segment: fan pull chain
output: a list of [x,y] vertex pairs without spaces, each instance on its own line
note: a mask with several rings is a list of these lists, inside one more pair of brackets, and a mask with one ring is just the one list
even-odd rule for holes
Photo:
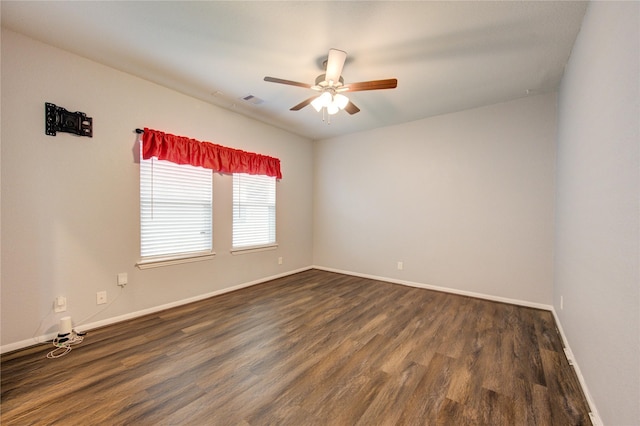
[[[324,107],[322,109],[322,120],[323,122],[326,121],[328,126],[329,125],[331,124],[330,119],[331,115],[327,113],[327,109],[328,108]],[[325,121],[325,117],[326,115],[326,119]]]

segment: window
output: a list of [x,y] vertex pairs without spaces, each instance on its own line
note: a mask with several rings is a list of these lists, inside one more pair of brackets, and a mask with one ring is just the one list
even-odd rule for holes
[[274,245],[276,244],[276,178],[262,175],[233,174],[233,231],[232,244],[234,249],[243,249]]
[[180,165],[153,157],[147,160],[140,159],[140,203],[141,225],[141,262],[137,265],[142,268],[146,264],[162,263],[181,258],[190,258],[197,261],[199,256],[212,256],[212,170],[188,165]]

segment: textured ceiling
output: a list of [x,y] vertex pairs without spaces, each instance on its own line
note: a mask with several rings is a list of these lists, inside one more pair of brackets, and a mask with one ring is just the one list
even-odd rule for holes
[[[33,2],[1,1],[2,26],[112,67],[312,139],[317,139],[395,124],[556,90],[587,6],[585,2],[554,1],[456,2],[344,2],[225,2],[149,1]],[[314,94],[310,89],[264,82],[264,75],[312,84],[322,70],[321,65],[331,47],[349,53],[342,74],[346,83],[391,78],[398,78],[397,89],[346,93],[362,111],[354,116],[343,112],[331,117],[330,125],[310,106],[294,113],[288,109]],[[264,101],[257,105],[241,99],[251,94]]]

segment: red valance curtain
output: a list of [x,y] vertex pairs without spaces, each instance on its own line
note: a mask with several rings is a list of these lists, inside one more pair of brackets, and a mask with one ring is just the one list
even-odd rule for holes
[[263,155],[230,148],[207,142],[202,142],[185,137],[164,133],[156,130],[145,128],[143,133],[142,144],[143,158],[148,159],[152,157],[173,162],[177,164],[188,164],[202,167],[225,173],[245,173],[255,175],[265,175],[274,177],[278,179],[282,178],[279,159]]

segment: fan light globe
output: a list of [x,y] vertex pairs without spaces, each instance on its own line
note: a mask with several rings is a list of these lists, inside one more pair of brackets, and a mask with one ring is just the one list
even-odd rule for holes
[[349,101],[349,99],[345,96],[341,94],[336,94],[334,97],[334,104],[341,110],[345,108]]
[[320,97],[322,104],[322,106],[327,107],[329,107],[332,103],[332,94],[326,91],[322,93]]
[[333,103],[327,107],[327,111],[329,115],[333,115],[337,113],[340,110],[338,106]]
[[322,96],[317,96],[311,103],[311,104],[316,111],[319,112],[320,112],[323,107],[323,103]]

